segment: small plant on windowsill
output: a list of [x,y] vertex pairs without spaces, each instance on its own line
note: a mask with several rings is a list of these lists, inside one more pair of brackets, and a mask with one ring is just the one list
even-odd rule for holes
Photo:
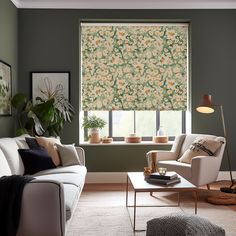
[[94,115],[86,117],[85,116],[83,122],[82,127],[89,130],[88,142],[91,143],[99,143],[101,142],[100,133],[99,135],[99,130],[105,127],[106,123],[107,122],[103,119]]

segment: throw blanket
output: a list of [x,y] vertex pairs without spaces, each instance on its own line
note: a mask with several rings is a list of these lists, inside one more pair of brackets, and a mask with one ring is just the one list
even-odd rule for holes
[[27,176],[11,175],[13,176],[4,176],[0,178],[0,235],[9,236],[15,236],[17,232],[20,216],[22,195],[25,184],[29,182],[34,178]]

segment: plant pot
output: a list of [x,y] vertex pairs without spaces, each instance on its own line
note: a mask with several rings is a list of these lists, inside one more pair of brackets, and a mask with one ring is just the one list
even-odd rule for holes
[[101,141],[99,129],[95,128],[91,129],[90,128],[89,134],[89,138],[88,142],[91,143],[100,143]]

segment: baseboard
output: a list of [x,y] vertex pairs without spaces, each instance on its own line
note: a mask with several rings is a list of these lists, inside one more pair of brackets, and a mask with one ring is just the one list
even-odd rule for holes
[[[220,171],[218,175],[217,181],[218,180],[230,180],[230,175],[229,171]],[[232,175],[233,179],[236,179],[236,171],[232,171]]]
[[126,183],[126,180],[127,172],[88,172],[86,178],[86,183]]
[[[86,183],[126,183],[126,172],[88,172],[87,175],[86,179]],[[230,180],[230,175],[228,171],[220,171],[218,176],[217,180]],[[236,177],[236,171],[234,171],[232,172],[234,180]]]

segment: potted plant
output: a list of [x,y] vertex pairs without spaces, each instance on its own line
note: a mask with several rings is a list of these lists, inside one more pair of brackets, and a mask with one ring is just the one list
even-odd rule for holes
[[89,130],[89,137],[88,141],[91,143],[100,143],[101,141],[99,130],[105,127],[106,123],[106,121],[105,120],[94,115],[86,117],[85,116],[83,122],[82,127]]
[[[61,131],[64,126],[65,122],[70,122],[74,114],[74,108],[64,96],[61,91],[58,87],[52,89],[52,86],[48,85],[45,91],[41,90],[42,96],[36,98],[35,104],[33,104],[32,100],[27,98],[28,97],[24,94],[19,93],[14,96],[11,101],[12,105],[16,110],[16,115],[18,123],[17,135],[28,133],[32,135],[42,135],[46,133],[51,136],[59,136]],[[45,83],[49,83],[47,80]]]

